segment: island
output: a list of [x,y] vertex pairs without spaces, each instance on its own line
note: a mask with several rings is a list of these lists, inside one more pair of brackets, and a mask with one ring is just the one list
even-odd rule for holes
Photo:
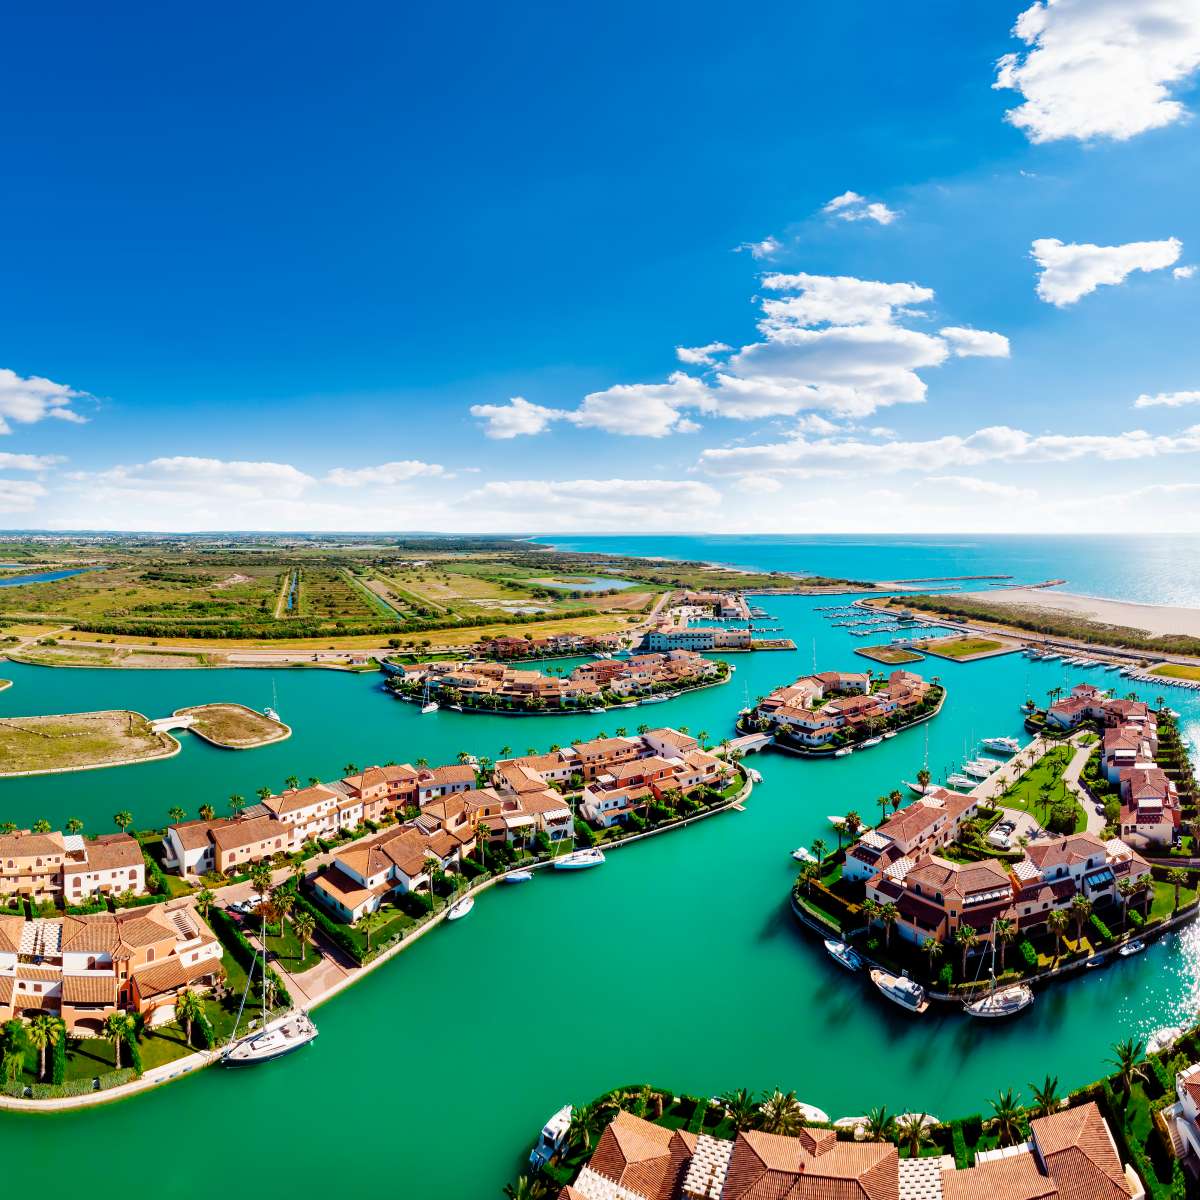
[[214,745],[231,749],[251,749],[286,739],[291,733],[290,728],[278,720],[238,703],[213,703],[204,705],[182,708],[175,711],[175,717],[192,717],[192,722],[188,727],[193,733]]
[[158,731],[148,719],[141,714],[125,710],[103,711],[43,716],[11,717],[0,719],[0,777],[53,773],[144,762],[166,757],[179,752],[179,743],[167,733]]

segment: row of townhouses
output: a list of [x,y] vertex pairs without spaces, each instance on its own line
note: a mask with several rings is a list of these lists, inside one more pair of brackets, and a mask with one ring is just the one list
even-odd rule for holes
[[899,1200],[1125,1200],[1143,1200],[1145,1188],[1131,1165],[1123,1164],[1112,1134],[1096,1103],[1088,1103],[1030,1120],[1030,1137],[1018,1146],[977,1153],[974,1165],[957,1169],[953,1156],[900,1158],[896,1146],[883,1142],[839,1140],[834,1130],[803,1127],[795,1137],[758,1131],[739,1132],[734,1141],[663,1127],[620,1110],[604,1130],[589,1161],[573,1183],[561,1189],[558,1200]]
[[77,905],[96,896],[131,892],[136,895],[146,894],[143,851],[136,839],[124,833],[87,838],[55,831],[43,833],[20,830],[0,836],[0,896],[19,895],[37,901],[50,900],[66,905]]
[[183,989],[211,987],[221,970],[222,947],[188,898],[181,898],[157,905],[92,915],[30,920],[0,914],[0,1021],[48,1015],[62,1018],[72,1036],[92,1037],[102,1035],[105,1018],[116,1011],[142,1012],[153,1025],[173,1019],[176,995]]
[[1174,781],[1155,763],[1158,745],[1156,716],[1146,703],[1135,700],[1109,698],[1106,693],[1088,684],[1079,684],[1066,696],[1048,707],[1046,724],[1069,730],[1090,719],[1103,726],[1102,769],[1107,779],[1118,787],[1121,801],[1120,828],[1121,838],[1140,848],[1169,846],[1181,829],[1180,801]]

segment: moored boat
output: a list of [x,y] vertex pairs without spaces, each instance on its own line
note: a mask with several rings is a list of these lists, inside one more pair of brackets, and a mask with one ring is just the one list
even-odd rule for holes
[[474,897],[467,896],[453,904],[448,910],[447,917],[448,921],[454,921],[462,919],[470,913],[474,905]]
[[422,705],[420,710],[421,714],[426,715],[439,711],[439,705],[436,701],[431,701]]
[[916,783],[905,780],[904,783],[907,788],[917,796],[924,796],[934,791],[934,785],[922,786]]
[[1000,737],[992,737],[983,739],[982,746],[989,751],[1006,754],[1016,754],[1022,749],[1021,745],[1016,738],[1005,736]]
[[792,858],[797,861],[808,863],[817,863],[818,860],[814,854],[804,846],[798,846],[792,853]]
[[835,939],[826,939],[823,944],[832,958],[851,971],[857,971],[861,969],[863,964],[861,958],[856,951],[845,943]]
[[1120,947],[1118,952],[1121,957],[1129,957],[1138,954],[1146,949],[1146,943],[1140,938],[1128,942]]
[[223,1065],[231,1068],[255,1065],[282,1057],[313,1042],[318,1035],[318,1030],[307,1014],[301,1011],[296,1011],[289,1014],[283,1021],[257,1033],[246,1036],[231,1045],[221,1059]]
[[1027,985],[1018,983],[1000,988],[993,988],[984,996],[978,1000],[965,1005],[965,1012],[972,1017],[994,1019],[1014,1015],[1028,1008],[1034,1002],[1034,993]]
[[505,884],[517,884],[531,881],[533,877],[532,871],[525,869],[519,869],[508,873],[504,877]]
[[596,848],[588,848],[574,851],[553,861],[553,868],[557,870],[577,870],[590,868],[603,864],[605,860],[603,852]]
[[1180,1027],[1164,1027],[1151,1034],[1146,1043],[1146,1054],[1153,1054],[1170,1048],[1181,1035],[1183,1031]]
[[853,753],[852,747],[843,747],[834,751],[834,757],[843,757],[848,756]]
[[882,736],[875,736],[864,741],[861,745],[863,748],[872,747],[881,744],[883,739]]
[[927,1011],[929,1004],[924,988],[905,975],[895,975],[878,968],[872,968],[870,972],[871,981],[882,994],[894,1003],[910,1012],[921,1014]]
[[571,1105],[563,1105],[544,1125],[529,1157],[529,1164],[538,1170],[544,1167],[550,1160],[565,1144],[571,1121],[573,1109]]

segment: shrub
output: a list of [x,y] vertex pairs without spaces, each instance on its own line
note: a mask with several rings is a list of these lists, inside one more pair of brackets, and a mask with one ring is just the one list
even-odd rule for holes
[[1089,921],[1096,931],[1103,940],[1108,941],[1112,941],[1112,935],[1110,930],[1106,923],[1096,914],[1092,914]]
[[157,861],[150,853],[143,849],[143,858],[149,885],[148,890],[158,897],[169,896],[171,891],[166,875]]
[[60,1022],[58,1038],[51,1051],[50,1071],[52,1084],[59,1085],[65,1080],[67,1063],[66,1028],[65,1023]]
[[953,966],[949,963],[945,963],[941,968],[938,974],[938,982],[944,990],[948,990],[952,984],[953,976]]
[[969,1167],[971,1163],[964,1135],[961,1121],[953,1121],[951,1127],[953,1152],[956,1168],[961,1170]]
[[960,1124],[965,1142],[969,1147],[974,1147],[981,1138],[983,1130],[983,1120],[980,1114],[972,1114],[961,1119]]
[[1140,911],[1131,908],[1128,913],[1129,921],[1136,927],[1143,927],[1145,923],[1145,919]]
[[1028,938],[1024,938],[1019,944],[1019,950],[1025,963],[1028,968],[1036,968],[1038,961],[1037,953]]

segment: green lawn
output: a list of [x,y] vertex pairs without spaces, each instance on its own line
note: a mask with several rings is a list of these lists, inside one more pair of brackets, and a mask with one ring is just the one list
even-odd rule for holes
[[1184,680],[1200,681],[1200,666],[1192,666],[1180,664],[1163,664],[1152,669],[1150,674],[1164,677],[1186,679]]
[[299,974],[316,965],[321,959],[321,954],[310,941],[302,953],[300,943],[295,933],[294,927],[290,921],[284,921],[281,936],[268,935],[266,942],[268,950],[284,969],[293,974]]
[[[995,801],[999,806],[1028,812],[1041,823],[1047,821],[1055,804],[1064,800],[1069,800],[1075,812],[1074,832],[1080,832],[1086,829],[1086,814],[1075,797],[1067,791],[1061,775],[1066,766],[1059,749],[1054,749],[1042,758]],[[1044,784],[1050,784],[1049,805],[1043,799],[1041,790]],[[1068,746],[1064,748],[1073,753],[1073,749]]]
[[949,658],[960,659],[993,652],[1005,648],[1002,642],[990,639],[965,637],[943,641],[928,641],[916,643],[918,647]]

